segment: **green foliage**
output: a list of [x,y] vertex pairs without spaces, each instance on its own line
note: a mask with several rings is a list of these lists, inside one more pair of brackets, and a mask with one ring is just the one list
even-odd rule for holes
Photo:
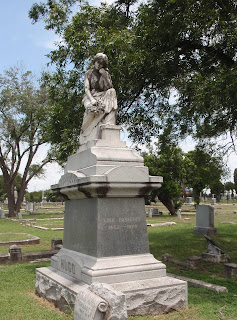
[[58,194],[54,194],[52,190],[46,190],[44,193],[45,196],[47,201],[54,202],[62,202],[64,200],[63,197]]
[[231,190],[235,189],[235,184],[232,182],[229,181],[225,183],[224,186],[224,190],[230,191]]
[[223,161],[222,154],[216,155],[210,145],[206,147],[202,145],[197,145],[194,151],[190,151],[185,155],[186,163],[186,186],[189,186],[193,188],[193,192],[195,203],[199,204],[200,193],[206,188],[210,188],[216,195],[218,200],[220,195],[223,190],[223,186],[220,179],[224,178],[227,173],[226,165]]
[[[235,2],[230,0],[225,1],[213,0],[207,1],[179,0],[145,1],[132,13],[134,0],[116,1],[113,5],[102,4],[98,7],[92,6],[85,2],[78,4],[77,10],[72,11],[75,0],[64,0],[52,1],[48,0],[44,3],[34,4],[29,15],[33,22],[44,19],[45,27],[55,31],[62,39],[55,50],[50,53],[49,58],[56,67],[56,73],[46,76],[45,80],[52,100],[51,121],[49,128],[49,137],[55,145],[57,155],[62,163],[77,146],[77,139],[82,121],[83,111],[81,100],[83,89],[83,74],[90,64],[93,56],[98,52],[105,52],[109,58],[109,68],[118,97],[119,109],[118,121],[129,128],[129,137],[135,141],[143,143],[150,140],[151,136],[158,136],[161,127],[165,127],[167,119],[172,120],[173,125],[182,134],[191,133],[198,137],[215,137],[228,132],[234,137],[236,133],[237,115],[236,111],[237,93],[236,43],[237,45],[236,22],[237,8]],[[175,103],[170,106],[170,98],[175,92]]]
[[177,209],[181,207],[182,203],[181,197],[183,192],[182,192],[185,174],[184,161],[184,155],[182,151],[174,140],[170,134],[169,130],[160,135],[157,145],[157,149],[155,152],[151,150],[150,154],[143,153],[144,163],[149,169],[150,176],[151,175],[163,176],[163,181],[162,186],[160,189],[153,191],[151,196],[153,201],[157,195],[159,199],[168,209],[171,215],[175,215]]
[[[25,190],[29,182],[33,177],[42,173],[42,169],[48,162],[52,161],[52,154],[48,154],[47,157],[37,164],[33,164],[33,160],[40,146],[47,142],[47,131],[45,130],[47,126],[47,101],[46,92],[43,87],[37,87],[34,79],[30,71],[26,71],[21,67],[18,66],[9,68],[0,77],[0,168],[2,172],[8,200],[10,216],[14,216],[20,210],[20,206],[23,199]],[[14,187],[17,186],[18,198],[16,204],[14,198]],[[19,176],[19,172],[20,166],[23,171],[22,176]]]

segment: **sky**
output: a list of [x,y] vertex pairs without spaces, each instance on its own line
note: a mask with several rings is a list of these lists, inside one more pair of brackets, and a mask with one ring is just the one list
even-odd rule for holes
[[[51,50],[55,48],[54,44],[58,39],[52,31],[45,30],[43,22],[32,24],[28,16],[29,9],[36,2],[41,2],[38,0],[10,0],[6,1],[2,0],[0,3],[0,43],[2,43],[0,53],[0,73],[12,66],[13,66],[19,63],[24,65],[26,69],[30,70],[38,77],[42,71],[47,69],[46,65],[49,61],[46,56]],[[55,164],[49,164],[46,168],[45,179],[32,179],[28,187],[29,192],[49,189],[51,185],[57,183],[63,173],[63,171],[59,165]],[[231,170],[231,175],[230,180],[233,180],[233,171],[237,165],[237,156],[232,154],[228,160],[228,164]],[[185,152],[194,148],[194,143],[190,138],[181,144]],[[47,152],[47,148],[42,148],[38,154],[36,159],[36,162],[41,160]],[[91,5],[99,2],[99,0],[92,1],[88,1]]]

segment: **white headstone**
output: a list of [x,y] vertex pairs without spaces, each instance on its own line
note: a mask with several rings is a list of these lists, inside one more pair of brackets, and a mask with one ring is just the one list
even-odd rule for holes
[[5,214],[3,209],[0,209],[0,218],[5,218]]
[[23,213],[19,212],[16,214],[18,215],[18,219],[21,220],[22,220],[22,214]]
[[181,215],[181,209],[178,209],[177,212],[178,219],[181,220],[182,216]]
[[148,217],[151,218],[152,218],[152,214],[153,210],[151,207],[148,209]]

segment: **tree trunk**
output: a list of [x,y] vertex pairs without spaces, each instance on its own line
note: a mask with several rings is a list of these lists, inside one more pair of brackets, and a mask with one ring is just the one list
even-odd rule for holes
[[7,188],[8,203],[9,217],[14,217],[18,214],[17,213],[15,209],[14,189],[14,185],[7,185],[7,186],[6,190]]
[[169,212],[172,216],[176,215],[175,207],[174,206],[173,201],[169,198],[161,198],[159,195],[159,199],[163,204],[169,211]]

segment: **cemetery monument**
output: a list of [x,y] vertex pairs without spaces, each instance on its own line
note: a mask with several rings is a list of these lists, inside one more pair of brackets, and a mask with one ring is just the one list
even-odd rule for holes
[[[148,168],[144,166],[143,158],[134,150],[127,148],[125,142],[120,140],[120,132],[121,126],[116,125],[117,99],[108,70],[108,57],[101,52],[94,57],[94,67],[85,74],[85,93],[83,100],[85,111],[81,133],[79,139],[80,145],[77,153],[69,157],[65,169],[65,173],[56,185],[52,186],[53,191],[65,195],[65,214],[63,248],[51,258],[51,267],[37,269],[36,276],[36,292],[54,303],[63,310],[67,305],[74,306],[77,296],[82,298],[77,301],[77,309],[81,310],[79,319],[84,319],[82,314],[88,314],[89,310],[95,310],[90,291],[92,284],[98,283],[111,286],[114,291],[125,295],[128,315],[132,314],[136,315],[155,314],[170,311],[187,305],[187,282],[166,276],[166,266],[161,262],[155,259],[149,251],[144,197],[148,195],[151,191],[160,187],[162,182],[162,177],[149,176]],[[93,315],[89,319],[96,319]]]

